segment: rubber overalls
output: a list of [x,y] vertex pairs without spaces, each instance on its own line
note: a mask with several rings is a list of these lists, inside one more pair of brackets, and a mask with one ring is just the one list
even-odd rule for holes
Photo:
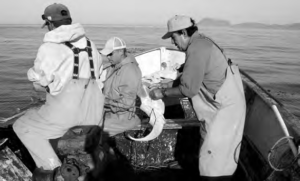
[[[92,50],[90,41],[87,38],[87,47],[84,49],[75,48],[71,43],[67,42],[64,44],[67,46],[74,52],[74,66],[72,79],[68,82],[60,93],[56,95],[46,94],[46,103],[38,109],[29,110],[26,114],[17,120],[13,126],[13,128],[23,143],[27,148],[36,163],[37,167],[42,167],[46,170],[52,170],[57,167],[61,166],[61,162],[54,151],[48,140],[51,139],[55,139],[63,136],[71,127],[79,125],[100,125],[101,123],[104,100],[104,96],[98,86],[94,71],[94,65],[92,55]],[[91,75],[89,79],[84,79],[79,77],[79,53],[86,53],[89,58]]]
[[226,73],[226,79],[216,94],[212,95],[204,86],[201,87],[197,95],[192,98],[192,104],[198,118],[203,124],[200,130],[201,135],[204,140],[200,150],[199,165],[200,175],[208,178],[228,176],[232,176],[237,167],[237,163],[240,150],[240,144],[242,139],[245,120],[246,108],[244,92],[241,78],[238,67],[229,61]]

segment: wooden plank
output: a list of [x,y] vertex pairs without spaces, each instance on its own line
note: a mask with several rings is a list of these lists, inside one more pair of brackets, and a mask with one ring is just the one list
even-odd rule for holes
[[[199,127],[201,123],[196,119],[166,119],[166,122],[164,126],[164,129],[182,129],[184,127]],[[139,130],[143,128],[149,128],[153,127],[149,124],[147,119],[146,119],[142,121],[142,124],[137,127],[132,129],[133,130]]]
[[[166,119],[166,124],[164,125],[164,129],[182,129],[183,127],[194,126],[200,126],[200,121],[199,121],[196,119]],[[145,119],[141,122],[143,123],[136,128],[132,129],[133,130],[138,130],[142,128],[144,128],[153,127],[149,124],[148,123],[148,119]],[[18,118],[15,118],[15,119],[5,123],[0,123],[0,129],[1,127],[3,128],[8,127],[8,126],[13,124],[13,122]]]

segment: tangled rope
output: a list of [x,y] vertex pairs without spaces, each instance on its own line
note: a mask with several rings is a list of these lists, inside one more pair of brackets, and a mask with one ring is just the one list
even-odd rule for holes
[[289,136],[285,136],[285,137],[280,138],[273,146],[270,150],[268,154],[268,161],[271,168],[276,171],[283,171],[290,168],[299,160],[300,156],[299,152],[298,155],[294,156],[289,146],[289,141],[293,141],[293,137]]

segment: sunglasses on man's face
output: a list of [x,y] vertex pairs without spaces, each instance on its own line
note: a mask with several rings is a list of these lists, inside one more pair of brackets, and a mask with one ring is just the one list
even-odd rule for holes
[[50,24],[51,21],[48,20],[45,16],[45,15],[40,16],[42,17],[42,18],[45,22],[45,26],[51,25]]
[[49,20],[48,22],[47,20],[45,23],[46,26],[49,26],[50,24]]

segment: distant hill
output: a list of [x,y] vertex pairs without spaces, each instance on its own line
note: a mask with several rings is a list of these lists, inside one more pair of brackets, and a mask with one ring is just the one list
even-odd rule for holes
[[286,24],[287,28],[291,29],[300,30],[300,23],[296,23],[287,25]]
[[238,24],[232,25],[233,27],[244,28],[255,28],[272,29],[287,29],[296,30],[300,30],[300,23],[290,24],[285,25],[271,24],[271,25],[259,23],[242,23]]
[[296,30],[300,30],[300,23],[289,24],[283,25],[271,24],[273,25],[268,24],[256,23],[251,22],[236,24],[231,24],[229,21],[217,19],[207,18],[205,18],[203,19],[197,23],[198,27],[204,27],[215,26],[219,27],[221,26],[225,27],[242,28],[268,29],[287,29]]
[[230,22],[225,20],[214,19],[208,18],[204,18],[204,19],[197,23],[200,26],[231,26]]
[[264,24],[260,23],[239,23],[241,24],[236,24],[232,25],[233,27],[242,28],[268,28],[269,25]]

